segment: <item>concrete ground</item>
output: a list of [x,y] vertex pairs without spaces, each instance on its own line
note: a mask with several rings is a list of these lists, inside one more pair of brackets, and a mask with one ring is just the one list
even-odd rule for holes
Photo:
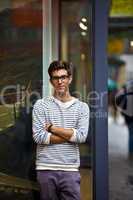
[[116,120],[118,121],[114,122],[110,117],[109,122],[108,130],[109,142],[109,192],[110,190],[109,196],[109,200],[133,200],[133,155],[129,154],[128,147],[128,139],[129,139],[127,126],[126,125],[123,120],[121,116]]

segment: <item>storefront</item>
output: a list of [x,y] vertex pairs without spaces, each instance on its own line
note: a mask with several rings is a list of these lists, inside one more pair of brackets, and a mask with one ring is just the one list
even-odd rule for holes
[[35,146],[32,140],[31,119],[33,105],[37,99],[51,94],[52,90],[47,73],[48,67],[51,61],[59,59],[69,61],[73,63],[73,82],[70,89],[72,94],[90,105],[91,110],[90,129],[86,144],[80,145],[81,155],[81,174],[83,178],[81,185],[82,198],[85,200],[99,199],[108,200],[107,140],[107,74],[106,51],[107,30],[108,2],[104,0],[100,2],[88,0],[70,0],[25,0],[21,1],[17,0],[3,0],[0,4],[0,77],[1,80],[0,85],[0,152],[0,194],[3,199],[9,197],[15,199],[38,199],[39,188],[36,182],[36,178],[34,162],[35,156]]

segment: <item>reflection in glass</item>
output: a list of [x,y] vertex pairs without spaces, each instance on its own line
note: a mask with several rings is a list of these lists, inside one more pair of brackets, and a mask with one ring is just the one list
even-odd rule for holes
[[[15,199],[15,198],[19,199],[22,194],[27,196],[28,198],[33,199],[34,198],[30,191],[35,189],[38,190],[38,186],[32,182],[28,182],[28,180],[35,180],[34,161],[34,146],[32,141],[31,118],[32,105],[33,105],[37,98],[41,97],[42,64],[42,4],[41,0],[20,0],[22,1],[14,0],[1,0],[0,3],[0,69],[0,120],[0,180],[4,180],[3,184],[0,188],[0,199],[3,198],[9,197],[9,192],[11,198]],[[7,185],[10,192],[5,189]]]
[[[74,66],[73,75],[73,81],[71,87],[71,94],[88,103],[89,103],[89,93],[92,88],[92,68],[91,45],[92,47],[91,40],[91,33],[92,17],[91,12],[92,14],[92,8],[90,2],[86,0],[80,1],[68,1],[62,0],[61,3],[61,52],[60,52],[62,60],[66,60],[72,62]],[[92,183],[91,156],[92,152],[91,151],[91,132],[89,132],[88,140],[86,144],[80,144],[81,162],[81,177],[82,175],[81,187],[82,199],[87,200],[92,199]]]

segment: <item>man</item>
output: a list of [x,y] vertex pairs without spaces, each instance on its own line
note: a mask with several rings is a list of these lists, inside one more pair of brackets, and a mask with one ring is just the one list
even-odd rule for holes
[[118,92],[115,99],[117,107],[121,110],[120,111],[124,117],[129,131],[129,154],[132,158],[133,154],[133,80],[130,80],[125,83],[125,84]]
[[89,109],[87,104],[80,101],[72,96],[69,91],[69,86],[72,80],[72,73],[71,64],[64,62],[59,61],[55,61],[50,64],[48,71],[50,77],[50,81],[53,87],[54,91],[52,97],[47,97],[37,101],[34,106],[33,113],[33,136],[34,140],[37,144],[37,155],[36,162],[37,178],[41,188],[41,200],[80,200],[80,178],[79,169],[80,161],[78,143],[82,143],[86,141],[87,133],[88,135],[89,117]]

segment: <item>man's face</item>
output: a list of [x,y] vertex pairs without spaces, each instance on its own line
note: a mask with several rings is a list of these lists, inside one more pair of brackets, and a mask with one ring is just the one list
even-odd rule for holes
[[68,90],[69,92],[69,86],[72,80],[72,77],[70,76],[68,76],[68,74],[66,70],[65,69],[61,69],[59,70],[55,70],[52,74],[52,76],[50,80],[52,85],[53,85],[55,92],[59,94],[65,94]]

